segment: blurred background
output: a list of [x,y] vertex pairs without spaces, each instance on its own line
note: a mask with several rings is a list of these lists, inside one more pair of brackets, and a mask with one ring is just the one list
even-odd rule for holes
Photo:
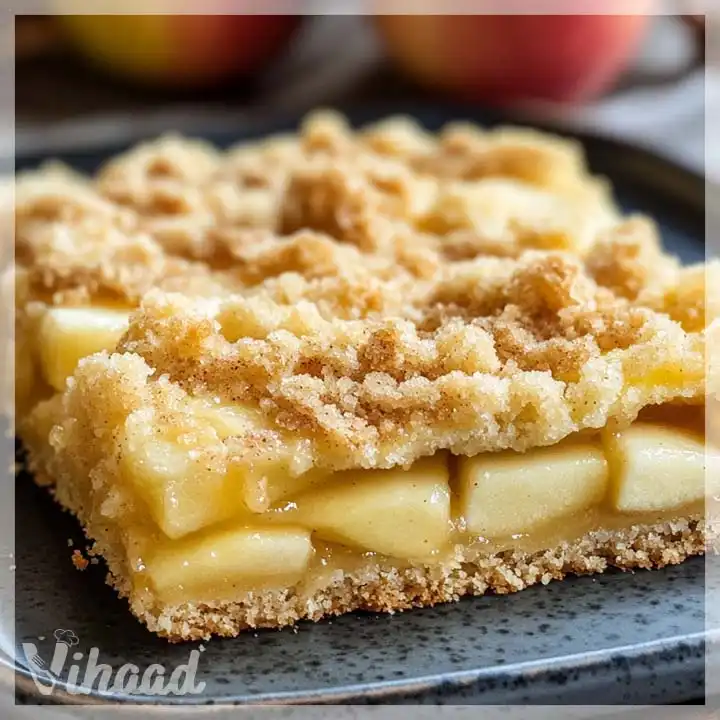
[[[116,15],[16,16],[16,152],[54,152],[74,147],[126,142],[172,129],[191,134],[261,122],[264,117],[295,116],[317,106],[390,108],[396,111],[422,103],[455,102],[502,109],[512,120],[540,119],[614,135],[654,149],[691,168],[704,169],[705,33],[703,16],[590,15],[540,16],[410,16]],[[720,165],[708,156],[708,172]],[[652,10],[653,0],[640,0],[639,4]]]

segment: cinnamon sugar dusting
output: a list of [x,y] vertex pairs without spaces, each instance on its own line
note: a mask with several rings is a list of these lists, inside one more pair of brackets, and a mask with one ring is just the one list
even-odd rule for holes
[[666,315],[632,303],[595,284],[578,259],[558,254],[531,253],[486,277],[479,259],[472,293],[453,293],[453,277],[411,289],[394,317],[373,315],[351,320],[324,316],[315,303],[305,301],[288,306],[261,295],[198,300],[175,294],[148,293],[118,348],[119,355],[98,355],[82,363],[67,394],[67,404],[88,417],[86,427],[92,428],[115,407],[122,387],[122,403],[143,406],[149,402],[164,422],[182,422],[183,404],[179,397],[208,397],[253,407],[265,418],[269,434],[280,440],[286,431],[307,435],[313,465],[330,469],[389,467],[408,463],[442,449],[468,455],[508,448],[519,450],[554,443],[575,431],[631,422],[645,405],[677,401],[697,401],[703,393],[704,351],[702,335],[688,332]]

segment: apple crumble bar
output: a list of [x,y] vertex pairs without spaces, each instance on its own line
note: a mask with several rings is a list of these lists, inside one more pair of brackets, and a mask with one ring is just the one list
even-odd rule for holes
[[434,137],[406,119],[394,119],[355,132],[336,114],[312,116],[297,134],[219,151],[205,144],[172,137],[145,144],[109,162],[93,179],[53,166],[19,179],[16,204],[16,398],[18,425],[36,481],[48,485],[61,505],[76,514],[109,568],[109,579],[148,628],[172,640],[204,638],[362,609],[390,612],[492,591],[503,594],[566,576],[620,568],[657,568],[704,552],[706,538],[705,427],[707,334],[718,308],[706,299],[706,277],[716,266],[684,268],[663,252],[652,220],[621,215],[605,182],[590,175],[578,145],[527,130],[450,126]]

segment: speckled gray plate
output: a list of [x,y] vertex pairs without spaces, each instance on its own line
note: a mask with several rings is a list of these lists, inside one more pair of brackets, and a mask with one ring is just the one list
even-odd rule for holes
[[[455,703],[647,704],[689,701],[704,694],[704,562],[696,559],[676,568],[631,574],[610,572],[602,576],[570,579],[505,597],[490,596],[392,616],[354,614],[317,624],[303,623],[295,630],[265,631],[207,643],[200,657],[198,679],[207,682],[203,695],[162,699],[180,703],[380,703],[384,702]],[[129,613],[127,606],[103,583],[103,566],[91,566],[85,574],[76,572],[69,561],[68,537],[81,546],[83,537],[75,521],[61,510],[25,476],[19,477],[16,495],[16,642],[34,641],[42,657],[52,656],[52,634],[56,628],[73,629],[80,641],[76,650],[100,649],[100,660],[115,667],[131,661],[142,669],[155,662],[171,667],[186,661],[192,645],[171,645],[147,632]],[[610,177],[625,208],[651,213],[660,221],[666,246],[689,262],[704,258],[704,185],[702,179],[643,151],[596,138],[583,137],[594,170]],[[421,108],[414,113],[433,129],[449,119],[470,118],[486,123],[496,120],[463,110]],[[41,703],[20,651],[14,667],[18,702]],[[52,702],[154,701],[140,696],[79,697],[55,691]],[[120,148],[107,148],[106,153],[76,153],[63,159],[87,171]],[[360,122],[399,110],[392,107],[353,115]],[[231,133],[210,138],[222,144],[239,138]],[[18,160],[19,167],[34,166],[41,158],[24,158]]]

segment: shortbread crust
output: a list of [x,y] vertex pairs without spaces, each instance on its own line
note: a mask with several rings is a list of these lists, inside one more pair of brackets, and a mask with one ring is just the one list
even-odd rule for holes
[[[464,563],[461,555],[452,562],[430,566],[419,565],[397,569],[382,568],[369,561],[367,569],[342,573],[341,581],[331,583],[308,596],[289,590],[253,593],[239,602],[187,603],[157,607],[136,596],[130,600],[132,612],[152,631],[172,641],[208,639],[214,635],[233,636],[247,629],[292,625],[301,620],[318,620],[356,610],[393,613],[489,593],[504,595],[573,575],[601,573],[610,568],[625,570],[656,569],[680,563],[690,557],[704,554],[707,540],[703,517],[690,517],[648,525],[635,525],[623,531],[589,533],[574,542],[534,553],[506,551]],[[109,567],[108,583],[114,586],[123,598],[133,596],[124,573],[123,550],[102,527],[88,533],[98,539],[94,552],[105,558]]]

